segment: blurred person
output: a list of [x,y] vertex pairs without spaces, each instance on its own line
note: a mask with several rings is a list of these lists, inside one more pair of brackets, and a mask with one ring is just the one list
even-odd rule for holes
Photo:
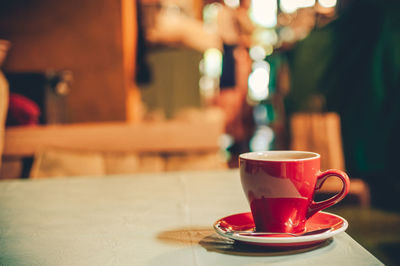
[[30,126],[39,124],[39,118],[41,114],[40,108],[36,102],[29,98],[21,94],[17,93],[13,93],[9,93],[8,109],[6,122],[6,126]]
[[2,71],[1,70],[2,64],[5,58],[10,44],[8,41],[4,40],[0,40],[0,169],[1,167],[1,156],[3,151],[4,143],[5,125],[8,107],[8,100],[9,90],[8,83]]
[[[234,143],[230,150],[233,155],[232,157],[236,158],[238,154],[248,151],[248,144],[253,132],[252,109],[246,102],[248,77],[251,71],[251,60],[249,56],[248,50],[251,45],[251,37],[255,27],[247,14],[250,6],[250,0],[242,0],[236,9],[223,5],[218,14],[217,22],[218,34],[223,44],[223,52],[222,71],[220,79],[220,91],[214,100],[214,104],[222,108],[225,113],[225,131],[234,138]],[[231,166],[237,166],[235,161]]]
[[145,26],[143,22],[143,12],[142,5],[141,1],[136,1],[136,22],[137,28],[136,57],[135,68],[136,66],[135,80],[138,85],[145,85],[150,83],[152,78],[151,71],[150,67],[147,60],[148,50],[148,44],[146,43],[146,39]]
[[237,64],[235,58],[243,56],[243,51],[235,55],[236,48],[248,48],[251,44],[251,35],[254,29],[254,27],[248,15],[248,10],[250,6],[250,0],[241,0],[238,8],[234,9],[226,5],[223,5],[218,14],[217,23],[218,34],[221,39],[223,46],[223,53],[222,72],[220,80],[220,86],[221,90],[235,87],[236,83],[236,78],[238,74],[236,70],[236,66],[240,67],[240,64]]
[[370,185],[372,204],[380,207],[394,209],[400,211],[397,196],[400,192],[400,174],[397,169],[400,145],[400,36],[399,3],[392,1],[383,2],[375,0],[344,1],[346,7],[338,10],[339,15],[337,19],[320,29],[313,30],[310,35],[302,41],[298,43],[287,53],[290,67],[291,90],[286,100],[287,113],[310,111],[314,107],[309,103],[318,95],[324,96],[325,104],[323,111],[336,112],[340,115],[346,169],[350,176],[364,179]]
[[5,59],[9,49],[10,45],[9,41],[0,39],[0,155],[2,150],[3,145],[4,131],[5,126],[35,125],[39,123],[40,109],[38,105],[32,100],[22,94],[10,92],[10,85],[6,77],[1,70],[1,67]]

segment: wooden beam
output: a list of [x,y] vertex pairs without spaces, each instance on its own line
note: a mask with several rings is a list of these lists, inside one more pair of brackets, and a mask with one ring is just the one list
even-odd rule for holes
[[134,124],[124,123],[104,123],[82,124],[61,125],[7,128],[5,136],[4,156],[31,156],[42,149],[47,147],[52,148],[61,148],[86,151],[117,152],[178,152],[216,150],[219,148],[218,142],[219,138],[223,131],[223,126],[221,123],[212,121],[202,122],[194,122],[175,121],[171,122],[143,123]]

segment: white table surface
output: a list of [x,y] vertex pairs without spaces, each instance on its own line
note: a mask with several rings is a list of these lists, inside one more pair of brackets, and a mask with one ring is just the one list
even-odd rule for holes
[[328,243],[316,249],[297,251],[281,251],[268,248],[254,248],[238,245],[229,240],[217,236],[211,226],[219,218],[236,213],[250,211],[241,188],[238,170],[207,172],[186,172],[161,174],[71,178],[33,180],[5,181],[0,182],[0,265],[295,265],[381,265],[383,264],[345,233],[338,234]]

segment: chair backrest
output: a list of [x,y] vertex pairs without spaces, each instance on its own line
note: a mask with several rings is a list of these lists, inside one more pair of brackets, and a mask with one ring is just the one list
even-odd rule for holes
[[292,116],[290,121],[291,131],[290,129],[291,137],[291,149],[296,150],[303,150],[315,152],[321,155],[321,170],[332,169],[337,169],[344,170],[345,168],[340,125],[340,118],[338,114],[330,112],[328,113],[297,113]]

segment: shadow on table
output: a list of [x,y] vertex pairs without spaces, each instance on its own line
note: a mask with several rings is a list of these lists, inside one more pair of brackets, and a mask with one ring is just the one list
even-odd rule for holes
[[310,251],[319,248],[327,246],[332,242],[332,238],[327,240],[322,243],[311,245],[304,247],[275,247],[257,246],[243,243],[236,241],[224,239],[215,234],[203,238],[202,240],[198,243],[208,251],[210,251],[225,254],[245,256],[281,256],[288,255],[297,254]]
[[316,245],[311,245],[304,247],[299,247],[295,248],[291,247],[270,247],[250,245],[222,237],[217,234],[209,227],[185,227],[161,232],[157,235],[157,239],[164,243],[169,244],[184,246],[199,245],[210,252],[215,252],[223,254],[246,256],[279,256],[295,254],[306,252],[319,248],[327,246],[332,242],[332,238]]

